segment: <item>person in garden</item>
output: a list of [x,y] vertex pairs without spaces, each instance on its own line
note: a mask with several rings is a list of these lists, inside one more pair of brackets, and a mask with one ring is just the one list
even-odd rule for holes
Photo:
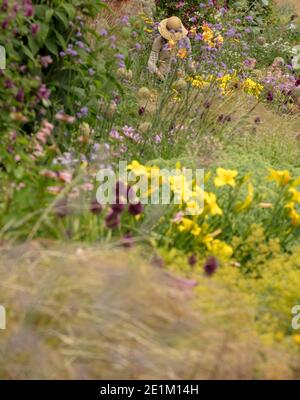
[[188,30],[183,25],[181,21],[178,17],[174,16],[161,21],[158,27],[159,35],[154,40],[148,63],[148,68],[151,74],[155,74],[160,80],[164,80],[167,76],[171,69],[172,62],[178,59],[183,60],[187,60],[188,67],[191,72],[195,73],[195,67],[191,55],[191,45],[190,40],[188,37]]

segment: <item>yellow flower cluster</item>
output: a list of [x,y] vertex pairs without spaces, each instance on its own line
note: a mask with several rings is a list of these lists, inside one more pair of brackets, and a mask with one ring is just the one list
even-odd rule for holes
[[221,46],[223,44],[224,40],[222,36],[220,34],[215,37],[213,30],[210,28],[208,24],[203,24],[202,28],[203,34],[202,34],[204,42],[205,42],[209,45],[208,46],[212,48],[217,46]]
[[256,82],[250,78],[246,78],[248,79],[244,80],[241,86],[244,91],[248,94],[249,94],[258,98],[264,88],[263,85],[260,84]]
[[187,80],[191,82],[192,86],[201,89],[206,87],[214,83],[216,83],[220,90],[223,95],[227,95],[231,93],[231,90],[232,86],[237,80],[236,72],[234,70],[233,74],[226,74],[221,77],[219,77],[212,75],[208,75],[208,76],[204,78],[204,77],[200,75],[196,75],[195,77],[188,77]]

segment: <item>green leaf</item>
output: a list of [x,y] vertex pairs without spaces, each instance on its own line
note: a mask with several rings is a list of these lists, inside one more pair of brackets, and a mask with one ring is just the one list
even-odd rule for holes
[[46,48],[53,54],[56,56],[58,56],[58,50],[57,45],[54,39],[52,38],[54,37],[50,37],[50,39],[49,37],[45,43]]
[[76,14],[76,10],[72,4],[66,3],[64,3],[60,6],[64,8],[64,9],[67,13],[70,20],[73,20],[74,19]]
[[48,9],[45,14],[45,22],[48,23],[49,23],[54,13],[55,12],[51,9]]
[[37,36],[37,39],[40,44],[43,44],[45,42],[49,32],[49,25],[42,23],[40,23],[40,30]]
[[54,32],[56,36],[59,43],[64,50],[66,49],[67,45],[65,40],[63,36],[55,29],[54,28]]
[[54,15],[58,17],[64,25],[64,26],[67,30],[68,26],[68,21],[67,17],[64,12],[62,12],[58,10],[56,10],[54,14]]
[[40,48],[40,46],[36,39],[35,39],[31,37],[29,37],[28,42],[29,47],[33,54],[34,55],[36,55],[38,52]]
[[29,58],[35,63],[36,63],[36,60],[32,52],[32,51],[29,50],[26,46],[22,44],[21,46],[25,55]]

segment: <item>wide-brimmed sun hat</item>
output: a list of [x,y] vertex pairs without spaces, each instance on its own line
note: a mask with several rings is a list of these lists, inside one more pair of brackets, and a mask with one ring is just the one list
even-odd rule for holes
[[161,21],[158,27],[159,32],[163,38],[164,37],[167,40],[172,40],[177,41],[182,39],[188,35],[188,31],[183,25],[181,21],[178,17],[174,16],[173,17],[167,18]]

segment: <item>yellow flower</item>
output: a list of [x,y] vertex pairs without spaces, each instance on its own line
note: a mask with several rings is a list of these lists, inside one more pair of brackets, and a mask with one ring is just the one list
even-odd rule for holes
[[244,202],[241,202],[237,203],[236,207],[236,211],[238,211],[238,212],[246,209],[250,206],[253,200],[254,196],[254,189],[252,184],[250,182],[248,185],[248,193],[246,198],[245,198]]
[[233,187],[234,187],[236,183],[234,178],[237,176],[238,172],[235,170],[228,170],[221,168],[217,168],[217,176],[214,181],[214,183],[216,187],[220,187],[225,185],[229,185]]
[[187,58],[188,53],[186,48],[183,48],[179,49],[179,50],[177,54],[178,57],[182,59]]
[[148,177],[149,173],[148,168],[140,164],[138,161],[134,160],[130,165],[128,165],[127,169],[132,171],[137,175],[147,175]]
[[209,243],[208,244],[207,246],[209,251],[213,253],[214,255],[227,259],[231,257],[233,253],[233,249],[228,245],[224,242],[220,240],[216,239]]
[[288,170],[279,170],[269,169],[270,175],[266,178],[271,181],[273,180],[279,185],[286,185],[290,182],[292,178]]
[[300,334],[294,334],[293,337],[294,342],[299,345],[300,345]]
[[183,217],[180,222],[178,226],[178,230],[181,232],[188,232],[192,229],[193,225],[193,221],[185,217]]
[[247,78],[241,85],[244,91],[249,94],[256,97],[260,97],[259,96],[262,91],[264,87],[260,84],[254,81],[250,78]]
[[168,41],[168,45],[169,49],[170,49],[174,48],[175,44],[176,44],[174,40],[173,41],[172,39]]
[[300,192],[293,188],[290,188],[289,191],[291,194],[292,195],[291,200],[293,202],[300,203]]
[[289,215],[291,219],[292,225],[296,226],[300,225],[300,214],[298,214],[295,208],[295,205],[292,201],[285,206],[289,211]]
[[199,236],[201,232],[201,228],[196,224],[193,228],[191,232],[192,235],[195,236]]
[[223,39],[222,35],[219,34],[216,39],[216,42],[218,45],[222,45],[224,41],[224,37]]
[[208,208],[210,213],[213,215],[222,215],[223,213],[221,209],[218,205],[217,203],[216,196],[214,193],[205,192],[204,194],[204,198],[205,204]]

